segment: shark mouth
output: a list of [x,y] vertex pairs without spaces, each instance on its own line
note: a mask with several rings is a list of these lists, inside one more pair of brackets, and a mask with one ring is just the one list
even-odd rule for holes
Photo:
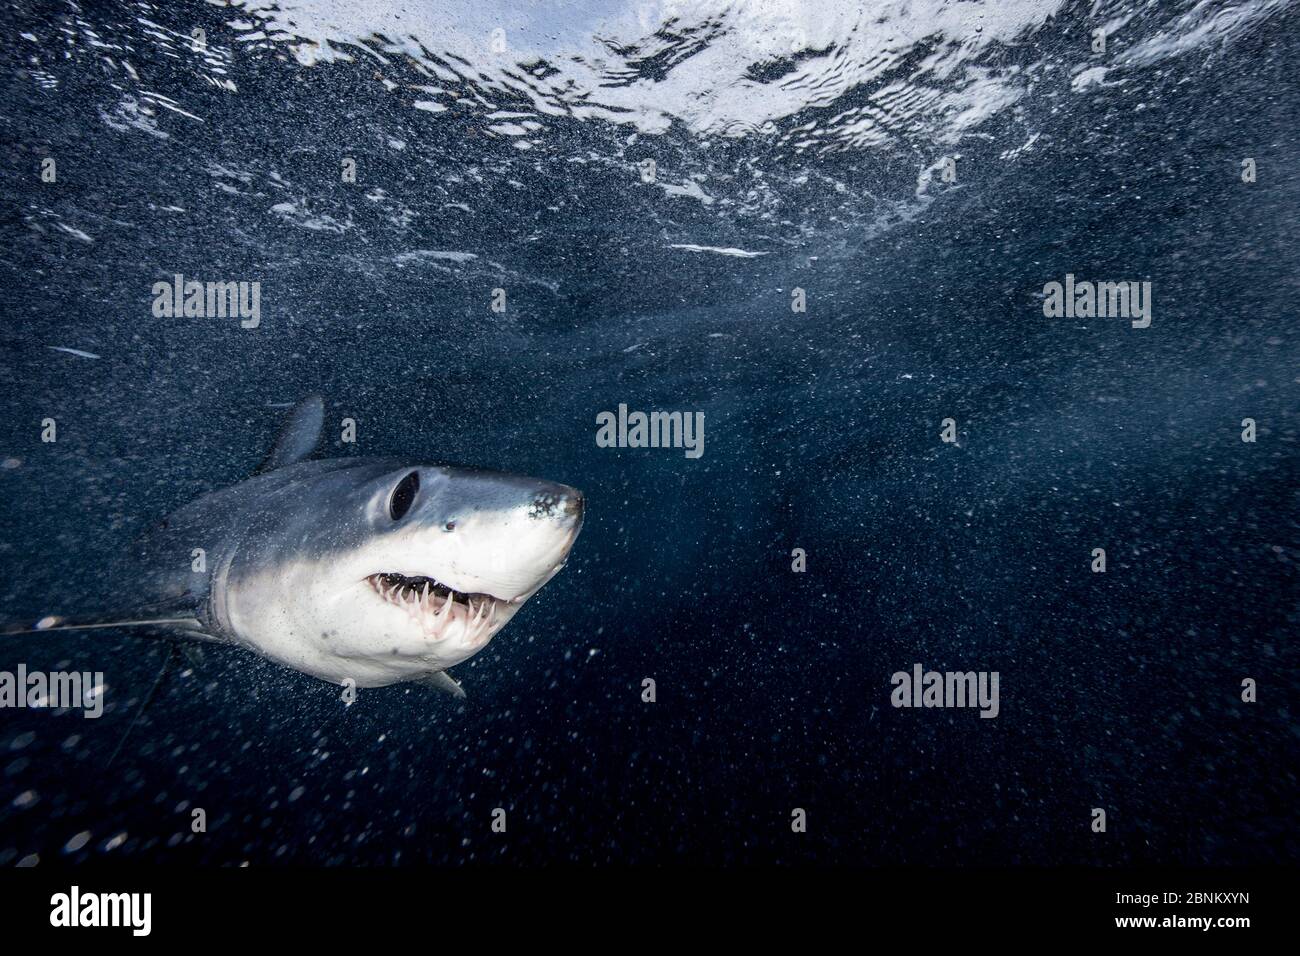
[[498,606],[507,603],[489,594],[459,592],[428,576],[410,576],[394,573],[376,573],[366,579],[382,600],[406,612],[423,630],[427,638],[433,641],[443,641],[455,635],[462,642],[475,647],[485,644],[496,629]]

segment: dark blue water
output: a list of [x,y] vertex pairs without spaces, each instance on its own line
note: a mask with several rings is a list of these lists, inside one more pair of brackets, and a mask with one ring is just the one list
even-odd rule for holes
[[[448,16],[321,12],[183,4],[38,5],[0,15],[4,188],[0,386],[0,618],[76,612],[124,595],[107,562],[167,510],[249,475],[273,440],[286,402],[320,391],[330,420],[356,419],[358,443],[327,442],[326,455],[398,455],[544,476],[585,490],[588,519],[568,566],[478,657],[456,669],[470,697],[457,703],[405,686],[367,691],[346,710],[336,688],[230,648],[168,679],[114,762],[108,760],[153,680],[165,648],[122,633],[2,639],[0,668],[103,670],[106,715],[0,710],[0,864],[101,860],[220,864],[437,862],[1258,863],[1296,860],[1297,236],[1297,24],[1293,4],[939,4],[871,14],[808,7],[801,51],[771,45],[767,7],[652,6],[651,14],[554,3],[512,12],[484,3]],[[262,281],[262,324],[152,316],[150,286],[173,275]],[[595,447],[595,415],[618,407],[705,411],[706,454]],[[1000,673],[1000,715],[890,707],[891,674],[923,666]],[[1044,318],[1043,287],[1066,276],[1153,282],[1153,320]],[[326,36],[351,58],[309,63],[303,39]],[[1090,30],[1117,22],[1105,56],[1089,52]],[[956,154],[956,183],[925,171]],[[501,23],[511,46],[493,53],[488,33]],[[44,417],[60,422],[57,443],[39,441]],[[357,183],[340,181],[341,157],[357,160]],[[790,832],[794,807],[808,811],[808,833]],[[207,810],[208,832],[190,833],[194,807]],[[1107,809],[1107,833],[1091,832],[1092,808]],[[508,810],[508,833],[489,830],[496,807]],[[940,442],[942,419],[957,422],[958,443]],[[807,573],[791,572],[791,549],[807,551]],[[40,181],[44,157],[57,159],[57,182]],[[1096,547],[1107,549],[1107,573],[1089,571]]]

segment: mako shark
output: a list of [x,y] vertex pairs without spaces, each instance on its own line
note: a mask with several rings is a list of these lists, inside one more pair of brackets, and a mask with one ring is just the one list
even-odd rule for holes
[[564,565],[583,523],[584,497],[576,488],[540,480],[484,471],[382,459],[307,460],[318,444],[324,418],[323,400],[313,395],[293,408],[273,450],[253,478],[203,496],[165,518],[140,540],[130,571],[132,607],[128,612],[83,618],[45,617],[27,632],[121,627],[186,641],[204,641],[243,646],[285,666],[329,682],[367,688],[414,680],[462,698],[464,692],[446,671],[480,651]]

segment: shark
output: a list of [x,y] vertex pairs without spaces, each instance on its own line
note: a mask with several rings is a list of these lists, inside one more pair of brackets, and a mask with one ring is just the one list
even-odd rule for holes
[[254,474],[240,483],[201,496],[158,522],[134,545],[124,571],[130,607],[82,617],[48,615],[20,632],[121,629],[174,639],[191,648],[202,642],[240,646],[291,669],[337,684],[365,689],[415,681],[460,698],[466,694],[447,670],[479,652],[565,565],[584,521],[585,496],[569,485],[490,471],[381,458],[313,459],[324,424],[324,399],[313,394],[291,409],[274,446]]

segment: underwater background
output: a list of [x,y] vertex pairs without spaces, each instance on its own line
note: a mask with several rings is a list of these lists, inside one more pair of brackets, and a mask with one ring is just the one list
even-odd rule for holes
[[[145,527],[196,496],[247,478],[272,444],[288,405],[315,391],[326,397],[327,456],[391,456],[519,472],[576,485],[587,494],[586,523],[566,569],[479,655],[456,668],[465,702],[404,685],[362,692],[350,708],[334,687],[229,647],[168,678],[112,763],[109,759],[154,681],[166,648],[119,631],[0,638],[0,669],[103,671],[105,715],[0,709],[0,866],[92,861],[203,864],[583,863],[1240,864],[1296,861],[1297,348],[1300,19],[1290,2],[604,2],[17,3],[0,10],[4,210],[0,218],[0,618],[13,621],[131,604],[111,565]],[[914,666],[1000,673],[1000,713],[891,707],[891,675]],[[705,412],[705,454],[596,447],[596,415],[618,408]],[[151,288],[174,276],[261,282],[261,323],[153,315]],[[1044,286],[1065,278],[1152,282],[1152,320],[1044,317]],[[1092,808],[1107,809],[1107,833],[1092,832]],[[339,440],[342,418],[357,421],[357,442]],[[43,419],[58,421],[58,442],[41,442]],[[207,811],[207,833],[191,832],[192,809]]]

